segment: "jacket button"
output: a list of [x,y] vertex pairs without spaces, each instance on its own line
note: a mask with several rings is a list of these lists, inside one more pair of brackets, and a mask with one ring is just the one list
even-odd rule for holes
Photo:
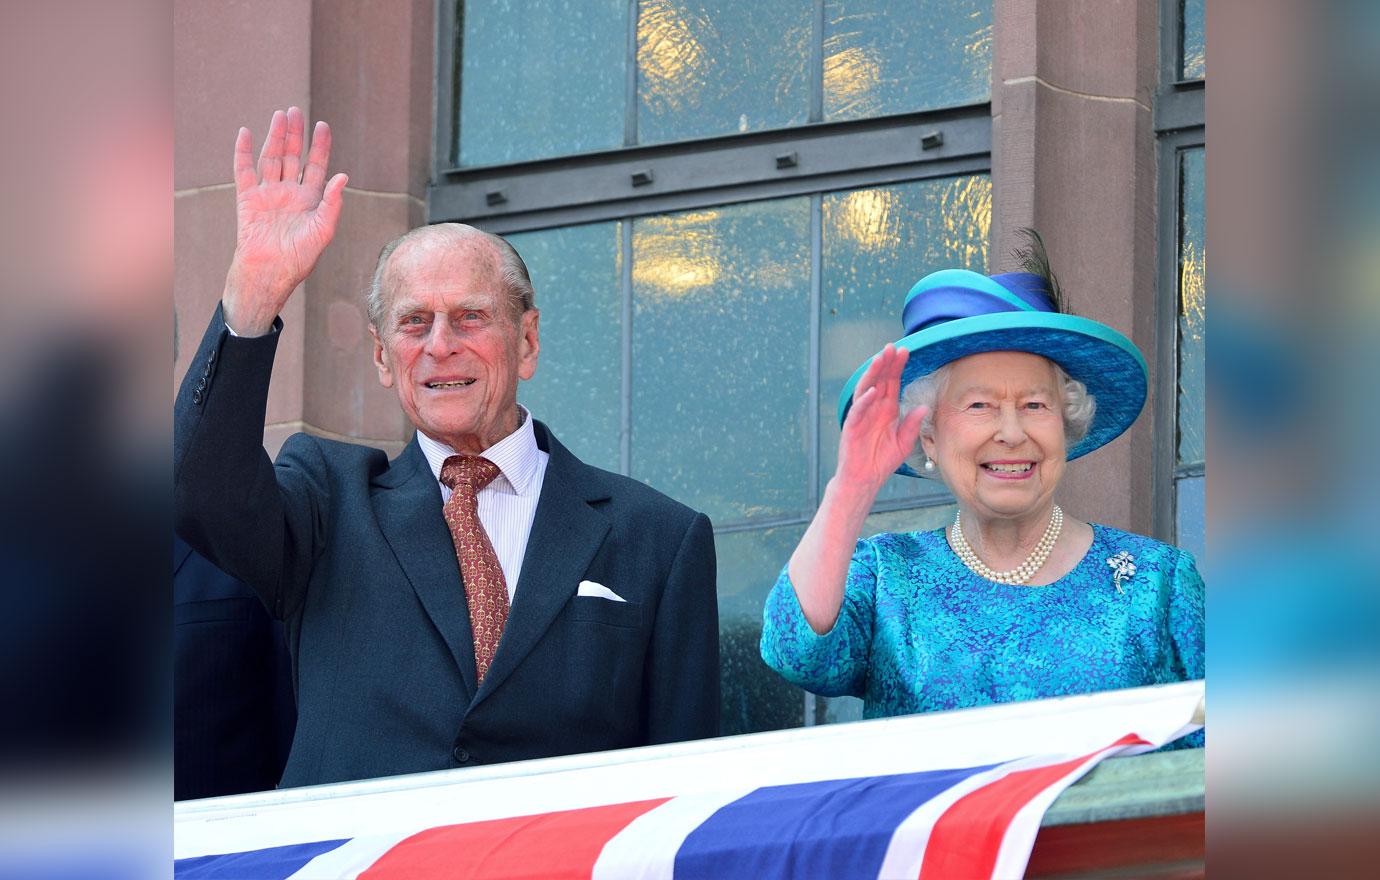
[[204,391],[207,385],[207,377],[203,375],[199,380],[196,386],[196,391]]
[[471,756],[463,746],[457,745],[453,749],[452,754],[455,761],[461,764],[468,762]]
[[213,348],[208,354],[208,364],[213,363],[216,357],[216,352]]
[[194,390],[192,397],[194,404],[200,405],[202,403],[203,397],[201,390]]

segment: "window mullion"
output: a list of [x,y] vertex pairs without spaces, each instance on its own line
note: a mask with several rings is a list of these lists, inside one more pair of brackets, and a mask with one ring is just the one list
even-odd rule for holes
[[625,218],[619,222],[620,229],[622,260],[621,271],[622,305],[621,337],[620,341],[622,358],[620,401],[621,405],[620,422],[620,474],[631,476],[632,370],[633,275],[632,271],[633,253],[633,218]]
[[637,67],[638,49],[638,30],[639,0],[628,0],[628,21],[626,49],[624,136],[624,146],[636,146],[638,140],[638,97],[637,93],[638,73]]

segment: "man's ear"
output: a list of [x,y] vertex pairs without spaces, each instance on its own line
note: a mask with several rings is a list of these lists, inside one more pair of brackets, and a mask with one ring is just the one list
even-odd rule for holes
[[379,374],[379,380],[382,386],[390,389],[394,383],[394,376],[389,363],[387,351],[375,326],[371,324],[369,329],[374,342],[373,359]]
[[537,365],[540,347],[539,332],[539,323],[540,313],[538,309],[532,308],[525,311],[520,320],[520,337],[518,345],[519,356],[518,371],[520,379],[525,380],[531,379],[535,372]]

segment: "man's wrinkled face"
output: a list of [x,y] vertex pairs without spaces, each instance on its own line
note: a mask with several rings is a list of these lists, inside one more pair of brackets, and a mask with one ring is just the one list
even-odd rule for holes
[[473,239],[441,244],[425,240],[400,246],[389,259],[386,310],[374,330],[376,366],[383,386],[396,388],[403,410],[418,430],[460,452],[478,454],[515,430],[518,424],[516,397],[518,381],[533,377],[539,352],[539,312],[534,308],[517,317],[502,283],[498,249],[486,239]]

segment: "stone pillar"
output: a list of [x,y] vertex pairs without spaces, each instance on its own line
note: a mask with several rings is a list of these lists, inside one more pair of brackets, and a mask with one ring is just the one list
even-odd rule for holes
[[[1072,312],[1115,326],[1135,342],[1153,370],[1156,338],[1156,146],[1150,106],[1158,75],[1158,16],[1156,0],[998,0],[994,8],[993,133],[992,175],[994,183],[991,271],[1009,268],[1008,253],[1018,243],[1013,231],[1028,225],[1041,231]],[[1061,491],[1061,501],[1074,516],[1149,535],[1153,527],[1153,404],[1150,400],[1134,428],[1110,445],[1072,464]]]
[[306,430],[325,436],[356,440],[397,453],[410,437],[412,427],[399,407],[395,391],[379,386],[363,298],[379,251],[390,239],[425,221],[425,191],[430,172],[435,46],[432,0],[397,0],[343,4],[336,0],[314,2],[311,80],[315,114],[331,123],[334,135],[333,166],[351,175],[337,237],[316,268],[306,306],[307,337],[304,400]]
[[272,455],[292,432],[301,431],[367,442],[397,453],[412,430],[397,404],[395,393],[378,385],[364,310],[364,293],[378,250],[390,239],[425,220],[425,190],[430,174],[435,45],[433,0],[385,0],[346,3],[332,0],[243,0],[213,4],[179,0],[174,3],[176,156],[175,177],[176,304],[181,342],[174,380],[179,381],[220,295],[234,245],[235,226],[231,155],[237,126],[249,125],[259,149],[273,109],[301,105],[310,123],[324,118],[333,128],[332,170],[351,175],[338,235],[314,271],[282,313],[285,325],[272,380],[264,444]]
[[[177,313],[179,344],[174,377],[174,392],[220,299],[235,243],[235,208],[232,166],[237,127],[247,125],[254,135],[256,152],[266,133],[273,110],[295,104],[311,114],[311,0],[242,0],[220,3],[174,0],[174,222],[175,269],[174,304]],[[284,335],[280,342],[269,397],[265,443],[274,453],[291,431],[300,430],[303,417],[305,291],[296,292],[283,313]]]

